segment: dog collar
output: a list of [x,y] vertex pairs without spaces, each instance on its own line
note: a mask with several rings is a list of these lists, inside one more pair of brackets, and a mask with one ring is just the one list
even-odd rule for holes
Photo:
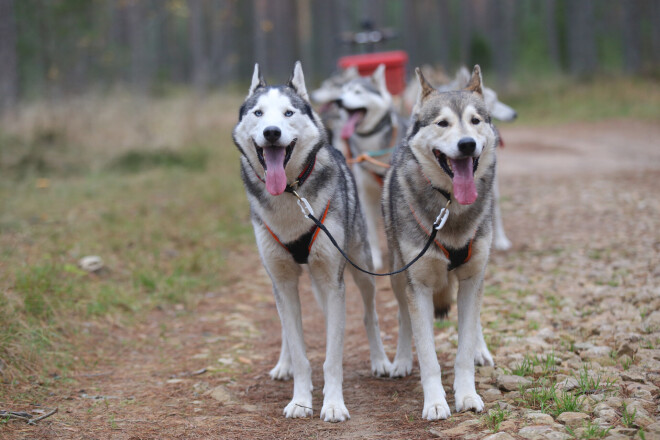
[[394,126],[392,120],[392,116],[390,112],[387,112],[384,116],[376,125],[373,129],[366,133],[360,133],[356,131],[355,134],[360,137],[366,137],[371,136],[376,133],[380,131],[387,126],[389,120],[390,126]]
[[311,174],[315,165],[316,159],[316,155],[315,153],[311,160],[295,181],[291,184],[287,184],[286,189],[285,187],[285,192],[292,193],[301,186],[307,179]]

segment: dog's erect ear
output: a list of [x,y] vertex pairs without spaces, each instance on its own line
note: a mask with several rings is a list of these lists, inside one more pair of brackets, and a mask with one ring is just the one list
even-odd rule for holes
[[259,67],[258,63],[255,63],[255,66],[252,79],[251,85],[249,90],[248,97],[252,95],[258,88],[262,87],[266,87],[266,83],[261,73],[260,67]]
[[466,66],[462,66],[456,73],[456,75],[454,81],[457,86],[457,90],[458,89],[466,87],[470,80],[471,75],[469,71]]
[[482,77],[480,67],[477,63],[474,67],[472,75],[465,89],[465,90],[477,93],[483,98],[482,81]]
[[432,85],[430,85],[424,76],[420,68],[416,66],[415,72],[417,76],[419,83],[420,87],[415,107],[419,108],[424,101],[436,90]]
[[302,97],[307,101],[309,101],[309,97],[306,89],[302,67],[300,61],[296,61],[292,75],[287,84],[288,86],[292,88]]
[[357,67],[353,65],[354,66],[350,66],[344,70],[343,74],[343,78],[348,81],[358,78],[360,75]]
[[386,85],[385,68],[386,68],[384,64],[380,64],[373,73],[371,77],[372,81],[376,86],[382,94],[389,93]]

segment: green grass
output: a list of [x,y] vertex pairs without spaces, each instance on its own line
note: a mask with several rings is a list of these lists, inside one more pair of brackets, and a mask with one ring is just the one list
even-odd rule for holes
[[556,417],[565,412],[581,412],[583,409],[583,397],[577,394],[557,390],[556,384],[542,385],[537,381],[534,386],[520,389],[520,401],[526,407],[539,410],[556,418]]
[[602,428],[597,424],[591,421],[585,423],[584,428],[579,434],[574,431],[577,431],[567,426],[566,429],[570,435],[577,439],[597,439],[604,438],[608,434],[612,427]]
[[[227,278],[226,260],[232,247],[253,242],[247,203],[239,174],[238,152],[231,140],[234,109],[231,117],[221,117],[220,122],[191,133],[183,144],[137,152],[125,149],[112,156],[113,138],[104,143],[84,143],[85,134],[72,134],[69,125],[54,129],[51,137],[32,132],[7,134],[0,125],[0,143],[12,142],[12,153],[0,153],[0,268],[0,381],[6,384],[25,382],[29,376],[65,375],[74,360],[75,347],[84,342],[83,323],[109,316],[127,325],[144,317],[149,310],[181,304],[191,311],[203,293],[219,289]],[[87,255],[99,255],[105,263],[105,269],[95,275],[78,269],[77,260]],[[105,155],[105,166],[96,166],[93,162],[99,154]],[[31,162],[18,170],[15,165],[28,155]],[[76,164],[77,173],[68,173],[66,164]],[[60,155],[54,155],[43,145],[52,145]],[[11,391],[8,386],[0,386],[0,396]],[[69,138],[83,139],[66,144]]]
[[622,407],[621,422],[625,427],[630,428],[635,428],[635,421],[637,413],[637,408],[632,412],[629,411],[625,402],[624,402]]
[[515,90],[510,93],[499,93],[499,99],[518,111],[519,118],[515,124],[555,124],[582,121],[595,121],[612,118],[627,118],[657,121],[660,117],[660,84],[657,80],[645,78],[611,77],[603,77],[577,82],[567,77],[521,79]]
[[510,411],[500,408],[495,408],[490,410],[489,410],[487,414],[482,417],[487,427],[493,432],[499,432],[501,424],[509,415]]

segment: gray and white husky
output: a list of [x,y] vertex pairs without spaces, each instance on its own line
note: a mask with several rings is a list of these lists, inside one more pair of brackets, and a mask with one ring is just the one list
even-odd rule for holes
[[[348,158],[357,159],[363,154],[375,160],[373,163],[369,161],[362,161],[352,166],[366,216],[371,250],[375,269],[382,269],[382,255],[378,237],[378,226],[381,218],[380,203],[383,182],[394,148],[403,137],[406,129],[406,123],[393,108],[392,97],[387,88],[385,77],[385,67],[382,63],[370,77],[361,77],[354,79],[343,86],[342,93],[339,101],[342,108],[349,112],[341,136],[347,143],[344,153]],[[376,161],[384,164],[385,166],[378,165]]]
[[[453,80],[449,80],[444,74],[428,65],[421,68],[425,78],[439,78],[442,84],[436,87],[439,91],[443,92],[459,90],[466,87],[470,79],[471,75],[468,69],[463,66],[457,72]],[[506,122],[510,122],[517,118],[517,112],[512,108],[499,100],[496,92],[482,84],[482,88],[483,98],[487,109],[492,118]],[[494,224],[494,229],[493,248],[500,250],[506,250],[510,249],[512,245],[503,228],[501,212],[499,204],[499,186],[496,174],[495,182],[493,187],[494,193],[495,205],[493,218]],[[412,108],[415,99],[419,90],[419,82],[413,79],[408,85],[404,93],[404,101],[407,108]],[[500,145],[504,145],[500,137]]]
[[[344,259],[315,225],[302,215],[297,204],[298,196],[307,200],[316,214],[354,261],[364,267],[371,267],[370,249],[363,239],[366,229],[354,181],[341,153],[329,145],[319,117],[310,106],[301,66],[298,61],[287,85],[267,86],[256,64],[248,96],[240,109],[239,120],[233,131],[233,139],[241,154],[241,173],[250,205],[252,222],[261,259],[273,283],[273,290],[282,325],[282,343],[279,361],[269,374],[274,379],[294,379],[293,400],[283,409],[286,417],[306,417],[312,415],[312,395],[311,368],[305,352],[298,284],[303,265],[307,266],[314,294],[324,313],[326,321],[326,359],[324,365],[324,400],[320,415],[324,421],[339,422],[351,418],[344,403],[342,387],[343,374],[342,365],[345,319]],[[373,277],[348,268],[361,292],[365,308],[364,320],[370,347],[372,373],[385,376],[392,368],[382,345],[375,306],[375,287]]]
[[341,109],[338,103],[341,97],[343,86],[350,81],[359,77],[358,69],[354,66],[352,66],[332,75],[323,81],[321,85],[310,93],[311,102],[316,105],[323,124],[327,129],[330,143],[336,148],[341,151],[344,147],[341,137],[341,131],[347,119],[347,113]]
[[424,395],[423,417],[429,420],[444,419],[451,415],[441,380],[441,373],[435,350],[433,327],[434,315],[446,314],[457,284],[458,328],[458,349],[455,364],[454,391],[457,411],[468,410],[483,411],[484,404],[475,389],[474,364],[494,364],[484,340],[480,322],[480,311],[483,292],[483,279],[492,241],[493,185],[497,136],[484,102],[479,65],[475,67],[470,81],[465,90],[440,93],[427,82],[419,68],[416,72],[421,88],[411,118],[411,125],[406,138],[395,152],[383,191],[383,211],[392,267],[400,267],[415,257],[428,238],[431,227],[442,208],[448,206],[449,214],[445,226],[438,231],[435,243],[419,261],[402,274],[391,277],[392,287],[399,304],[399,339],[391,376],[406,376],[412,370],[412,354],[411,337],[415,339]]

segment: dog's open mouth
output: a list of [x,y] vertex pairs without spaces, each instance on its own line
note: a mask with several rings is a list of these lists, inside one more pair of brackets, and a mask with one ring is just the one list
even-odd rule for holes
[[341,135],[342,139],[347,139],[351,137],[355,131],[357,126],[364,118],[367,112],[366,108],[359,108],[355,109],[346,109],[349,115],[348,119],[342,128]]
[[463,205],[468,205],[474,203],[478,195],[476,189],[474,178],[479,162],[479,157],[469,157],[457,159],[448,158],[446,155],[437,149],[433,149],[433,153],[436,159],[443,170],[452,179],[454,196],[459,203]]
[[253,141],[255,146],[258,158],[263,167],[266,172],[266,189],[273,195],[280,195],[285,191],[287,183],[285,171],[286,166],[291,157],[292,152],[298,140],[294,139],[287,147],[271,146],[260,147],[257,143]]

